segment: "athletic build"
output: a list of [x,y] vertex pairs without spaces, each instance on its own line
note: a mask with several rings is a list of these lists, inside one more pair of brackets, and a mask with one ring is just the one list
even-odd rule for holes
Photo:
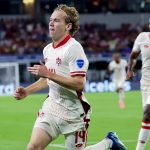
[[150,32],[143,32],[139,34],[136,39],[131,53],[128,65],[127,79],[129,79],[133,77],[134,75],[133,68],[135,65],[135,61],[141,53],[142,63],[142,69],[141,86],[141,92],[142,96],[143,112],[144,110],[143,116],[141,129],[139,133],[138,141],[137,145],[136,150],[144,150],[144,147],[150,136]]
[[28,71],[32,74],[40,76],[40,79],[36,82],[25,88],[23,87],[18,88],[15,92],[15,98],[18,100],[22,99],[31,93],[36,92],[48,86],[49,86],[49,91],[48,98],[44,102],[34,126],[29,144],[27,150],[43,150],[44,148],[61,134],[63,134],[65,138],[65,146],[67,150],[104,150],[109,148],[116,150],[125,150],[126,148],[122,142],[118,139],[115,133],[109,132],[105,139],[97,144],[91,146],[85,147],[87,139],[87,131],[89,124],[90,120],[89,115],[90,109],[90,105],[86,99],[83,94],[84,85],[86,80],[85,76],[88,68],[88,61],[83,50],[82,46],[72,37],[79,28],[78,21],[79,18],[78,13],[74,7],[69,7],[65,5],[59,5],[52,14],[50,18],[49,27],[50,37],[52,38],[53,42],[49,44],[44,48],[43,52],[43,56],[45,60],[45,64],[37,65],[32,66],[34,67],[28,67]]

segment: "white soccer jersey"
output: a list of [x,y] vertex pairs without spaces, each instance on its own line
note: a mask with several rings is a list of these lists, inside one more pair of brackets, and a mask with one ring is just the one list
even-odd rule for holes
[[113,81],[117,81],[116,80],[120,81],[124,81],[126,78],[126,73],[127,61],[123,59],[120,59],[120,63],[117,64],[114,60],[109,63],[109,69],[113,71],[113,73],[112,77]]
[[150,32],[143,32],[139,34],[136,39],[134,43],[134,45],[132,51],[135,52],[133,51],[137,52],[141,52],[142,64],[142,74],[141,83],[143,84],[150,85]]
[[[50,71],[62,76],[67,77],[80,75],[82,76],[86,76],[86,73],[88,68],[88,64],[89,64],[83,49],[79,42],[78,42],[73,38],[69,35],[56,47],[53,46],[53,43],[49,44],[45,47],[43,51],[43,55],[45,60],[45,64],[46,66],[49,70]],[[52,113],[57,116],[67,120],[75,119],[80,112],[80,115],[83,114],[83,108],[81,103],[85,103],[85,105],[89,107],[89,105],[85,97],[84,96],[82,91],[75,91],[64,87],[50,80],[48,80],[49,90],[49,95],[50,99],[49,106],[51,110],[51,114]]]

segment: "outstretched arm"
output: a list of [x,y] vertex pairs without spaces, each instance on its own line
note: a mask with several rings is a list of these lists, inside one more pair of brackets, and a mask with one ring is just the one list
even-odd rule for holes
[[30,94],[36,92],[37,92],[47,87],[48,86],[47,83],[46,78],[40,78],[39,80],[25,88],[24,87],[20,87],[15,90],[14,97],[16,100],[20,100],[26,97]]

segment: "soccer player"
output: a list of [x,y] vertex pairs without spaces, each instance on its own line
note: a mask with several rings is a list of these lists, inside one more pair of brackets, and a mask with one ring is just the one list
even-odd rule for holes
[[[134,44],[128,63],[127,79],[129,79],[133,77],[134,75],[133,69],[135,65],[135,63],[139,55],[141,54],[142,62],[142,68],[141,87],[141,92],[142,98],[143,112],[142,125],[139,133],[138,142],[136,148],[136,150],[144,150],[144,147],[150,136],[150,32],[141,32],[137,37],[134,43]],[[148,23],[150,24],[150,22]],[[148,26],[150,27],[150,25]]]
[[33,129],[30,141],[28,145],[28,150],[42,150],[50,143],[54,140],[61,134],[63,134],[65,138],[65,146],[67,150],[104,150],[109,148],[116,150],[125,150],[126,148],[122,142],[118,138],[116,134],[112,132],[109,132],[106,137],[99,143],[85,148],[86,143],[87,139],[87,131],[89,124],[90,120],[89,116],[90,108],[90,104],[86,99],[83,94],[84,85],[86,80],[86,74],[88,67],[88,61],[81,45],[72,37],[78,29],[79,27],[78,21],[79,17],[77,10],[73,7],[70,7],[66,5],[59,5],[54,11],[50,17],[49,26],[49,32],[53,42],[49,44],[44,48],[43,53],[45,64],[35,65],[32,67],[28,67],[28,71],[32,74],[36,75],[40,77],[40,79],[26,88],[20,87],[16,90],[14,95],[17,100],[21,100],[30,94],[38,91],[48,86],[49,86],[49,92],[48,96],[44,102],[34,126]]
[[125,59],[121,59],[121,58],[120,54],[116,52],[116,53],[113,54],[113,60],[110,62],[108,67],[109,73],[112,73],[112,80],[115,84],[116,90],[118,94],[119,98],[119,105],[121,109],[124,109],[125,108],[124,97],[125,99],[124,88],[124,83],[126,79],[126,73],[127,61]]

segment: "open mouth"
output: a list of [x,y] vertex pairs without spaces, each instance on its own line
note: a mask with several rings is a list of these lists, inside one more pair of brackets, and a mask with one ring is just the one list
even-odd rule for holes
[[54,30],[54,28],[49,28],[50,30]]

